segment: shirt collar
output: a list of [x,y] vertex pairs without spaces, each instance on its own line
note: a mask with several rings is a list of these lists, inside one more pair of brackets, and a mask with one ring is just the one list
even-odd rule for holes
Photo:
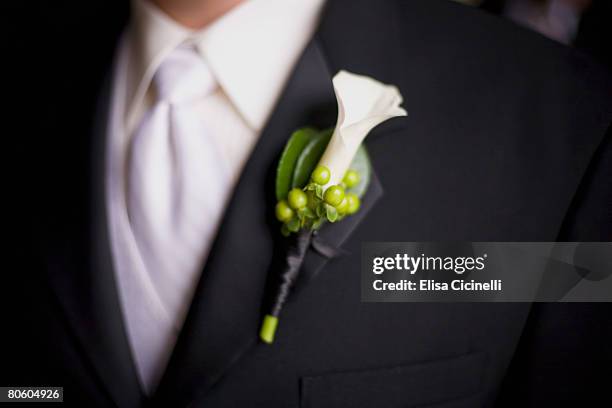
[[130,93],[127,117],[128,127],[143,100],[156,70],[166,55],[183,42],[193,42],[208,64],[221,87],[249,126],[258,132],[262,129],[294,65],[314,32],[323,0],[247,0],[234,8],[201,31],[193,31],[178,24],[155,6],[145,0],[133,0],[132,40],[134,61],[131,69],[134,86]]

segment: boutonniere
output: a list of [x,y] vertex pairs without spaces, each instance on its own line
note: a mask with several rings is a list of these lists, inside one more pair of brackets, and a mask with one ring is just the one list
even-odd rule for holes
[[280,275],[280,282],[271,306],[262,323],[259,337],[266,343],[273,342],[281,310],[299,273],[306,251],[312,243],[314,234],[327,223],[339,222],[359,211],[361,198],[367,190],[371,174],[371,164],[365,147],[362,142],[372,129],[381,123],[394,117],[406,115],[406,111],[400,107],[403,98],[396,86],[384,84],[370,77],[339,71],[332,80],[338,107],[338,116],[335,128],[323,130],[304,128],[293,132],[282,153],[277,168],[275,189],[277,201],[275,210],[282,234],[292,240],[284,268]]

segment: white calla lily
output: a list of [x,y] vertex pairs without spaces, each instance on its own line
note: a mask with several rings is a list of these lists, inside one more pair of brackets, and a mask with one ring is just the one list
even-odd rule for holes
[[341,182],[353,159],[360,145],[372,129],[381,123],[394,117],[407,115],[406,111],[399,106],[403,100],[398,88],[392,85],[384,84],[370,77],[355,74],[342,70],[333,77],[333,84],[338,106],[338,117],[335,129],[328,145],[318,164],[328,167],[331,173],[331,178],[324,188]]

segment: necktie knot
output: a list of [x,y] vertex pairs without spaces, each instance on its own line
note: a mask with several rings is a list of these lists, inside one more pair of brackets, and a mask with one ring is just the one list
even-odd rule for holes
[[173,104],[179,104],[183,102],[188,102],[199,97],[205,96],[213,92],[216,87],[216,82],[212,73],[205,61],[197,52],[193,47],[181,46],[172,51],[164,60],[159,67],[153,79],[156,88],[158,101],[163,101]]

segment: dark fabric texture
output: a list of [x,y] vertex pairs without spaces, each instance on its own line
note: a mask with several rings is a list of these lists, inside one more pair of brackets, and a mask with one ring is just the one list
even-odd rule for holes
[[[117,41],[130,13],[126,4],[113,1],[28,3],[2,14],[16,20],[7,24],[3,47],[12,73],[3,84],[13,106],[7,118],[7,154],[10,202],[8,267],[2,278],[3,326],[0,362],[0,385],[63,385],[65,405],[81,407],[442,407],[612,406],[607,386],[611,375],[612,308],[607,304],[464,304],[360,303],[360,243],[370,241],[612,241],[611,168],[612,79],[608,71],[584,55],[483,12],[442,0],[329,0],[316,33],[296,67],[235,189],[201,278],[183,330],[156,394],[147,398],[140,389],[123,323],[109,247],[104,209],[103,169],[109,69]],[[275,341],[271,346],[257,342],[258,329],[278,271],[284,260],[284,242],[274,217],[274,166],[291,131],[305,125],[327,127],[335,124],[336,110],[331,78],[341,68],[399,86],[410,116],[392,120],[376,128],[366,140],[376,176],[359,214],[321,231],[320,240],[345,255],[331,259],[309,249],[297,288],[285,305]],[[17,28],[27,25],[36,35],[30,39]],[[28,23],[18,20],[28,11]]]

